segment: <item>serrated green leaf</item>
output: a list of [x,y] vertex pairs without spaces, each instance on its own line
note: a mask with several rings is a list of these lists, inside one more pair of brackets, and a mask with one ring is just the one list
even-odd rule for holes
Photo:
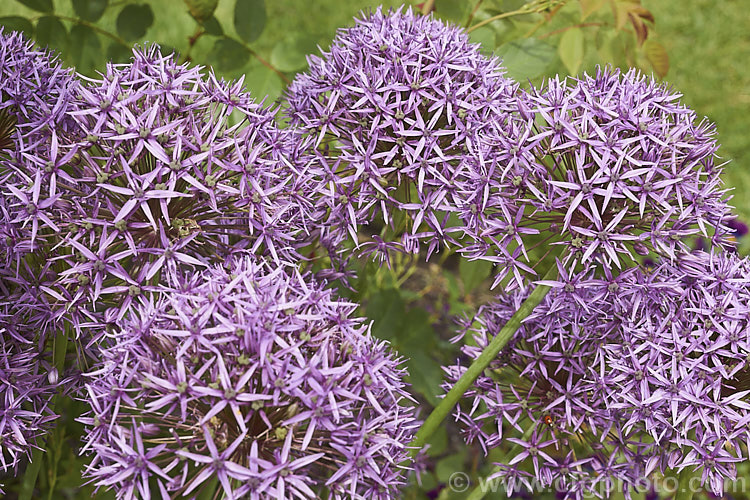
[[102,58],[103,53],[100,40],[96,33],[89,27],[80,24],[75,26],[71,29],[70,36],[70,47],[68,54],[77,71],[84,74],[91,74],[95,69],[104,65],[104,61]]
[[235,40],[225,37],[217,40],[208,55],[208,63],[220,71],[232,71],[243,67],[248,62],[250,55],[244,46]]
[[211,16],[211,17],[202,22],[203,28],[207,34],[215,36],[223,36],[224,34],[223,28],[218,20],[215,16]]
[[52,0],[15,0],[18,2],[33,10],[46,13],[51,13],[53,10],[53,4]]
[[266,24],[267,14],[265,0],[236,0],[234,12],[234,23],[237,34],[246,42],[250,43],[256,40],[262,33]]
[[32,38],[34,33],[34,27],[28,19],[20,16],[8,16],[0,18],[0,26],[3,26],[6,30],[23,32],[27,38]]
[[558,53],[563,63],[570,74],[574,75],[578,73],[584,57],[584,35],[581,28],[574,27],[565,31],[561,37],[558,47]]
[[218,4],[218,0],[183,0],[188,7],[189,12],[196,20],[201,21],[208,19],[212,16]]
[[95,22],[101,18],[108,5],[108,0],[73,0],[72,2],[75,13],[81,18],[88,21]]
[[472,291],[488,277],[492,268],[491,262],[480,260],[471,261],[466,259],[461,259],[459,263],[459,275],[463,283],[465,293],[469,293]]
[[126,5],[118,15],[116,21],[116,26],[118,34],[124,39],[128,41],[135,41],[145,36],[149,27],[154,23],[154,17],[152,9],[148,4],[142,5]]
[[485,26],[473,31],[469,35],[470,41],[473,43],[477,43],[481,45],[480,51],[486,55],[492,54],[492,53],[496,46],[496,34],[493,28]]
[[36,29],[37,33],[36,42],[43,47],[48,47],[59,53],[66,53],[68,49],[68,33],[65,27],[59,19],[53,16],[43,16],[37,23]]
[[547,43],[535,38],[527,38],[509,42],[502,45],[496,49],[495,53],[502,58],[509,77],[519,81],[524,81],[528,79],[532,79],[543,74],[555,59],[555,48]]
[[277,43],[271,52],[270,61],[272,65],[281,71],[286,72],[294,72],[307,68],[307,63],[306,56],[311,53],[317,51],[316,39],[308,36],[295,36]]

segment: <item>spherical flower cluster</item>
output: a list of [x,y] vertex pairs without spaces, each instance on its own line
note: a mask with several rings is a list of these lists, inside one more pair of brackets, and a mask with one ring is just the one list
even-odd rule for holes
[[75,99],[75,110],[70,112],[77,128],[63,138],[72,155],[61,156],[44,174],[66,192],[57,215],[64,238],[55,261],[61,276],[51,293],[78,328],[111,323],[122,317],[133,300],[145,292],[157,289],[163,272],[181,266],[202,266],[237,251],[250,251],[276,261],[300,259],[294,248],[297,235],[305,230],[310,183],[299,153],[305,148],[298,133],[277,127],[273,112],[254,102],[242,88],[242,81],[227,83],[201,74],[200,68],[177,64],[176,55],[162,55],[157,46],[134,50],[130,64],[109,64],[101,79],[84,84]]
[[71,128],[71,120],[65,113],[70,109],[72,97],[79,85],[71,70],[63,67],[51,54],[38,48],[19,33],[5,31],[0,27],[0,192],[2,196],[0,211],[0,267],[5,270],[14,269],[17,275],[24,276],[24,259],[45,262],[50,256],[43,243],[45,236],[59,231],[51,213],[58,198],[56,186],[46,181],[44,174],[51,157],[58,155],[58,135]]
[[[534,477],[543,486],[563,487],[572,498],[594,493],[607,495],[616,481],[634,487],[651,472],[701,468],[703,482],[718,495],[723,489],[723,480],[735,478],[735,463],[747,458],[750,414],[750,289],[748,285],[750,262],[731,253],[697,253],[672,263],[667,259],[650,270],[632,268],[616,276],[567,275],[562,263],[560,280],[547,283],[554,287],[466,395],[471,403],[455,412],[469,440],[477,439],[486,452],[505,440],[516,445],[506,464],[500,464],[499,476],[530,488]],[[480,327],[473,331],[474,344],[463,347],[464,353],[474,360],[527,296],[525,291],[515,291],[486,306],[479,315]],[[448,388],[466,369],[458,365],[446,368]]]
[[[604,344],[616,342],[618,337],[618,318],[608,306],[623,295],[618,280],[567,280],[562,288],[552,290],[464,396],[465,404],[456,409],[456,419],[463,425],[467,441],[478,441],[485,452],[502,445],[513,447],[498,475],[516,489],[531,489],[533,483],[542,488],[554,486],[588,494],[612,485],[606,481],[614,479],[631,484],[645,472],[635,464],[643,450],[638,447],[640,436],[616,432],[614,413],[606,407],[605,390],[599,383],[597,359]],[[463,331],[474,340],[461,349],[470,361],[476,358],[510,318],[527,296],[527,292],[517,289],[482,307],[477,317],[478,328],[468,320]],[[444,386],[448,389],[465,372],[466,366],[457,365],[446,367],[447,379]]]
[[721,495],[724,479],[735,479],[735,464],[747,459],[750,440],[750,350],[750,261],[728,252],[716,253],[697,252],[674,263],[666,262],[657,265],[634,291],[640,301],[631,300],[628,322],[624,324],[622,340],[604,347],[601,362],[611,370],[609,406],[628,415],[627,428],[649,437],[668,449],[676,447],[681,451],[681,462],[671,456],[670,467],[701,469],[702,479],[714,493]]
[[112,347],[103,352],[103,366],[87,387],[92,412],[81,420],[88,426],[85,448],[94,454],[88,473],[97,485],[116,488],[119,498],[146,498],[159,492],[164,498],[190,496],[204,489],[209,478],[217,478],[227,498],[382,498],[392,498],[403,481],[403,461],[408,458],[406,447],[414,431],[415,421],[402,380],[404,373],[384,342],[373,340],[366,325],[350,317],[356,305],[335,299],[331,292],[292,271],[244,258],[235,260],[230,267],[214,267],[181,281],[174,291],[162,294],[157,301],[141,298],[133,314],[126,317]]
[[420,242],[428,242],[428,254],[436,250],[441,242],[450,241],[454,229],[448,222],[448,215],[454,211],[457,180],[464,176],[465,156],[477,130],[504,113],[507,98],[517,86],[505,77],[497,59],[485,57],[462,30],[408,10],[385,13],[379,9],[355,22],[354,27],[339,31],[328,52],[309,58],[310,70],[297,77],[287,92],[290,122],[315,137],[318,145],[319,173],[327,188],[317,202],[319,229],[315,235],[333,256],[343,251],[345,242],[350,241],[385,260],[390,251],[419,252]]
[[50,216],[58,197],[55,185],[44,182],[43,173],[50,157],[56,155],[58,136],[71,128],[71,120],[66,115],[78,85],[71,70],[63,68],[53,55],[38,48],[19,33],[0,29],[0,471],[7,472],[14,468],[37,447],[56,416],[48,404],[57,390],[62,375],[52,368],[49,357],[52,339],[60,333],[51,325],[52,308],[45,298],[43,287],[53,282],[56,276],[50,269],[52,249],[44,244],[46,237],[59,229]]
[[722,245],[729,209],[719,176],[722,168],[715,164],[717,147],[712,124],[697,120],[694,112],[679,101],[680,96],[659,83],[632,70],[623,75],[617,70],[601,70],[571,82],[552,79],[542,88],[518,96],[517,111],[526,128],[509,132],[508,123],[498,121],[497,130],[481,137],[487,166],[477,171],[462,191],[467,202],[461,210],[473,243],[463,250],[469,258],[487,258],[499,264],[498,282],[512,272],[518,285],[529,272],[530,253],[540,246],[548,252],[550,245],[563,245],[571,269],[599,261],[612,268],[628,267],[638,255],[659,255],[671,258],[688,250],[694,235],[701,235],[715,245]]

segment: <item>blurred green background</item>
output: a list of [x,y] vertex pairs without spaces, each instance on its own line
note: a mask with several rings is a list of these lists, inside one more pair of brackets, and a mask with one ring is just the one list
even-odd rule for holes
[[[750,222],[750,18],[748,0],[690,0],[434,0],[435,14],[444,20],[469,27],[502,15],[470,33],[486,53],[503,57],[509,75],[522,82],[540,83],[545,77],[591,71],[598,63],[623,67],[636,66],[648,73],[655,73],[684,95],[684,102],[717,125],[721,156],[727,161],[725,180],[734,190],[734,204],[741,219]],[[226,79],[244,77],[247,87],[260,99],[280,103],[285,85],[306,68],[305,55],[327,48],[337,29],[351,25],[353,17],[363,10],[400,6],[403,1],[333,0],[23,0],[0,0],[0,25],[23,30],[42,45],[48,45],[84,75],[94,75],[108,60],[127,61],[132,44],[154,42],[180,53],[181,59],[211,67]],[[366,315],[375,320],[373,333],[389,340],[407,358],[415,395],[427,410],[438,401],[434,391],[442,379],[440,365],[453,361],[458,352],[448,340],[452,335],[450,316],[473,309],[486,298],[487,265],[462,261],[453,267],[425,264],[414,274],[407,262],[396,262],[390,271],[369,263],[356,287]],[[64,407],[64,425],[50,442],[59,446],[46,455],[39,486],[48,498],[84,498],[79,471],[83,463],[72,454],[81,427],[72,420],[81,407]],[[463,446],[457,428],[448,428],[435,435],[423,486],[410,489],[405,498],[425,498],[458,469],[484,476],[489,471],[479,449]],[[750,237],[739,242],[745,250],[750,250]],[[443,489],[438,498],[455,498]],[[8,498],[15,498],[11,484]]]

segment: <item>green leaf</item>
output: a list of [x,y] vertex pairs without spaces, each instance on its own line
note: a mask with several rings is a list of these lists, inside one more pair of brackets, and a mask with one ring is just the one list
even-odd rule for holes
[[378,338],[395,341],[397,337],[399,329],[402,328],[406,314],[405,304],[398,290],[394,288],[390,288],[376,292],[368,303],[366,309],[366,315],[374,321],[372,330],[372,334]]
[[234,23],[237,34],[246,42],[250,43],[256,40],[261,34],[265,27],[267,16],[265,0],[236,0],[234,12]]
[[543,74],[555,59],[555,51],[554,47],[536,38],[526,38],[524,39],[516,40],[503,44],[495,51],[497,55],[501,57],[507,70],[507,76],[519,81],[524,81],[528,79],[532,79]]
[[121,44],[117,42],[112,42],[109,46],[107,50],[107,60],[116,63],[125,63],[129,61],[132,55],[132,52],[130,47]]
[[213,15],[218,3],[218,0],[184,0],[185,4],[186,4],[191,15],[200,22],[209,18]]
[[448,443],[447,429],[444,427],[439,428],[429,440],[430,447],[426,453],[430,456],[437,456],[442,454],[446,450]]
[[128,41],[134,41],[144,37],[148,29],[154,23],[154,16],[150,6],[147,4],[142,5],[128,5],[124,7],[117,17],[116,22],[117,33],[124,39]]
[[439,481],[446,483],[448,483],[451,476],[456,472],[460,472],[465,470],[464,464],[465,460],[466,448],[462,448],[460,452],[444,458],[437,462],[435,469],[435,473]]
[[84,74],[91,74],[93,70],[103,65],[102,57],[103,53],[100,40],[96,33],[90,28],[81,24],[72,27],[70,34],[70,48],[68,54],[77,71]]
[[39,45],[48,47],[60,53],[65,54],[68,49],[68,33],[65,27],[59,19],[53,16],[44,16],[38,20],[36,29],[37,33],[36,41]]
[[108,0],[72,0],[73,6],[75,12],[80,18],[91,22],[95,22],[101,18],[108,5]]
[[443,379],[443,374],[440,363],[422,351],[417,351],[408,359],[407,365],[411,387],[420,394],[431,404],[435,407],[440,401],[438,395],[444,393],[440,386]]
[[646,40],[643,45],[643,49],[647,59],[660,79],[665,77],[669,69],[669,58],[666,49],[659,43],[653,40]]
[[32,38],[34,33],[34,28],[30,21],[26,18],[18,16],[9,16],[0,18],[0,26],[4,26],[6,30],[22,32],[26,35],[27,38]]
[[203,28],[208,35],[219,36],[223,36],[224,34],[223,28],[218,20],[215,16],[211,16],[211,17],[202,22]]
[[220,71],[230,71],[238,69],[242,67],[248,62],[250,55],[244,46],[235,40],[225,37],[217,40],[208,55],[208,60],[211,65]]
[[558,52],[563,63],[570,74],[574,75],[578,73],[584,57],[584,35],[581,28],[574,27],[565,31],[560,40],[558,47]]
[[491,55],[496,46],[496,34],[493,28],[485,26],[472,31],[469,35],[470,41],[473,43],[477,43],[481,45],[480,51],[486,55]]
[[581,21],[585,20],[589,16],[603,7],[605,0],[579,0],[581,9]]
[[278,74],[269,68],[256,61],[245,74],[245,83],[251,92],[259,101],[265,99],[267,105],[279,98],[283,90],[283,83]]
[[294,36],[276,44],[271,53],[270,60],[272,65],[281,71],[286,72],[293,72],[307,68],[307,63],[306,56],[311,53],[317,50],[316,38],[308,36]]
[[53,4],[52,0],[16,0],[20,3],[33,10],[41,12],[50,13],[53,11]]
[[442,19],[450,21],[462,25],[466,20],[468,16],[470,7],[469,2],[463,1],[438,1],[435,5],[435,13]]
[[459,274],[464,286],[464,293],[468,294],[484,281],[489,275],[492,268],[491,262],[480,260],[475,260],[471,261],[466,259],[461,259],[459,263]]

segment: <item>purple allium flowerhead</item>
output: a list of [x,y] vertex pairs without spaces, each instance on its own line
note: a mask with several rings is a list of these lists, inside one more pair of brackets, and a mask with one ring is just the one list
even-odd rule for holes
[[520,130],[503,121],[495,122],[497,131],[483,134],[484,168],[476,170],[474,181],[467,183],[462,193],[468,202],[461,211],[473,243],[463,250],[468,257],[491,259],[499,268],[496,284],[506,278],[522,286],[533,262],[553,245],[563,245],[568,269],[583,268],[597,261],[608,267],[625,268],[632,264],[637,255],[674,256],[687,250],[692,236],[700,235],[721,246],[729,217],[726,193],[720,179],[721,165],[715,164],[717,147],[712,123],[697,120],[695,112],[679,101],[680,95],[661,84],[632,70],[622,75],[618,70],[598,69],[595,75],[569,80],[552,79],[543,87],[519,95],[517,108],[526,125]]
[[381,8],[354,21],[355,26],[339,31],[328,52],[308,58],[310,69],[296,78],[288,92],[288,115],[292,124],[316,138],[320,173],[327,187],[317,202],[320,229],[315,235],[333,256],[350,244],[355,244],[364,252],[386,259],[391,251],[415,253],[426,243],[428,256],[444,242],[450,242],[454,229],[447,219],[455,209],[456,181],[464,176],[466,154],[476,130],[504,113],[507,96],[515,92],[516,86],[504,76],[498,59],[485,57],[461,29],[415,13],[410,9],[384,12]]
[[0,209],[0,267],[13,270],[22,275],[23,259],[27,259],[32,266],[41,266],[50,254],[43,255],[48,237],[60,231],[52,214],[59,198],[59,189],[50,179],[54,164],[69,160],[58,148],[58,134],[70,128],[72,120],[64,114],[70,109],[72,96],[79,85],[71,69],[63,68],[53,55],[37,47],[17,32],[8,32],[0,28],[0,192],[3,199]]
[[[616,276],[597,277],[592,273],[569,275],[560,262],[561,276],[545,298],[466,395],[469,403],[456,411],[456,418],[464,427],[467,440],[477,440],[486,452],[499,446],[514,448],[497,477],[516,480],[520,486],[563,487],[571,498],[589,494],[608,495],[614,480],[632,488],[655,471],[698,469],[706,486],[717,493],[723,490],[723,481],[735,478],[735,463],[746,459],[750,435],[750,321],[750,262],[730,252],[681,254],[673,263],[667,257],[649,269],[633,267]],[[528,292],[516,290],[502,295],[479,311],[477,328],[466,324],[465,333],[472,333],[473,343],[462,348],[465,355],[474,360],[522,303]],[[457,365],[446,368],[448,388],[467,368]]]
[[103,353],[103,366],[86,387],[92,411],[80,420],[87,426],[86,449],[94,455],[87,473],[98,486],[117,489],[118,498],[192,497],[216,477],[227,498],[275,499],[280,498],[393,498],[404,479],[407,446],[417,426],[405,387],[400,360],[392,355],[386,343],[371,338],[368,326],[350,317],[357,305],[336,299],[330,291],[294,271],[242,256],[226,267],[213,266],[178,283],[173,291],[161,294],[159,299],[141,297]]
[[41,445],[38,440],[47,432],[51,422],[57,417],[49,407],[50,400],[56,393],[60,378],[51,365],[49,357],[42,354],[43,350],[39,348],[47,336],[36,326],[24,323],[24,316],[12,305],[5,303],[0,306],[0,471],[7,472],[15,468],[24,457],[30,457],[33,448]]
[[71,114],[77,129],[65,139],[76,152],[65,168],[58,170],[59,182],[69,184],[70,197],[62,225],[66,234],[57,263],[61,270],[55,298],[70,311],[69,303],[80,305],[83,318],[75,321],[77,326],[115,321],[123,316],[135,297],[157,288],[163,272],[182,266],[204,266],[235,251],[250,251],[276,261],[300,259],[294,248],[298,234],[305,229],[309,180],[299,159],[301,135],[275,126],[273,111],[255,102],[243,88],[242,80],[228,83],[200,73],[201,68],[178,64],[176,55],[162,55],[157,45],[134,50],[132,61],[126,64],[109,64],[101,78],[82,85]]
[[[605,344],[616,342],[621,334],[617,327],[619,319],[612,305],[622,300],[621,280],[626,276],[597,279],[587,276],[566,276],[564,264],[560,263],[563,274],[561,287],[552,290],[465,395],[465,402],[454,411],[468,442],[477,441],[485,452],[501,446],[510,451],[495,477],[504,480],[510,492],[555,487],[573,497],[598,493],[606,496],[615,480],[631,484],[645,473],[639,464],[641,437],[618,432],[617,415],[607,407],[603,392],[607,375],[600,373],[597,361]],[[472,339],[461,349],[469,362],[477,357],[515,312],[528,295],[527,291],[516,289],[502,294],[481,308],[475,320],[467,320],[457,341],[465,337]],[[445,368],[447,375],[444,387],[450,388],[467,369],[458,364]]]
[[632,283],[630,312],[622,328],[622,341],[603,347],[602,362],[612,372],[607,399],[610,407],[627,415],[627,430],[636,429],[668,450],[679,450],[667,461],[670,467],[698,470],[708,489],[720,495],[726,479],[735,479],[736,463],[747,460],[750,441],[750,294],[750,261],[731,252],[695,252],[673,263],[661,262],[639,283]]

